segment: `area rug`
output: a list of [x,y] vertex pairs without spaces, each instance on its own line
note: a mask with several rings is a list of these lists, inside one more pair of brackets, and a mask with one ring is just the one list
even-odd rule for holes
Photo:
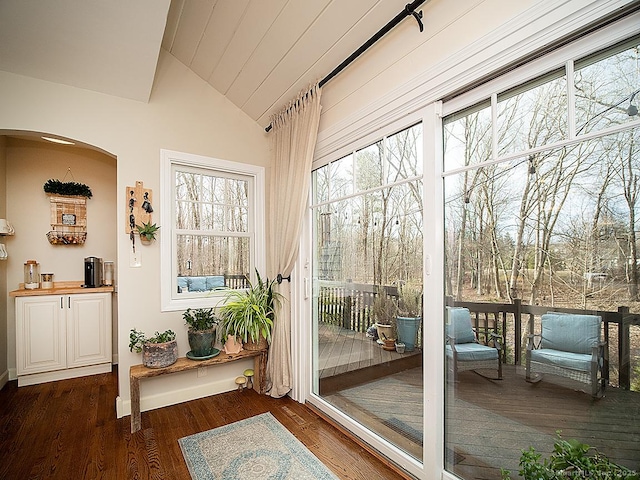
[[269,413],[265,413],[228,425],[182,438],[178,440],[191,476],[195,480],[258,480],[262,479],[285,480],[337,480],[336,476],[331,472],[292,434]]

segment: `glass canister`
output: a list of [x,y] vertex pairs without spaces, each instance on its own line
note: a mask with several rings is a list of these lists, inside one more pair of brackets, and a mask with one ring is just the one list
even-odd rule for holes
[[24,264],[24,289],[35,289],[39,288],[40,274],[40,266],[38,262],[34,260],[27,260]]
[[114,272],[114,262],[112,261],[105,261],[104,266],[103,285],[108,286],[112,286],[113,284]]

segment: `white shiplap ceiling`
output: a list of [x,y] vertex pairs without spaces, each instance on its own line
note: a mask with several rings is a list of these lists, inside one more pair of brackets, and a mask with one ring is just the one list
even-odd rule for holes
[[142,101],[148,102],[161,46],[260,124],[267,125],[269,115],[279,110],[311,83],[324,77],[405,7],[407,0],[58,0],[0,0],[0,70]]

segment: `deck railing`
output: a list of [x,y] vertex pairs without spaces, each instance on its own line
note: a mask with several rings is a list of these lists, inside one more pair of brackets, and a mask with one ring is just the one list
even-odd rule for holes
[[[481,339],[489,331],[504,333],[506,346],[503,359],[505,363],[512,362],[518,365],[522,364],[526,338],[527,334],[539,332],[540,316],[548,312],[555,312],[597,315],[601,317],[604,325],[604,339],[611,354],[612,350],[618,354],[608,358],[616,359],[613,365],[617,367],[618,387],[630,390],[631,382],[631,348],[630,325],[640,325],[640,315],[629,313],[628,307],[618,307],[617,311],[588,310],[526,305],[517,299],[511,304],[457,301],[448,296],[446,302],[450,306],[458,306],[468,308],[472,314],[472,322]],[[605,375],[609,378],[610,373],[608,364],[605,370]],[[610,338],[615,336],[613,345]],[[613,330],[613,336],[610,330],[610,326]]]
[[[527,334],[539,332],[540,316],[548,312],[557,312],[581,314],[587,313],[601,316],[604,324],[604,338],[609,349],[611,365],[606,368],[607,379],[610,374],[610,367],[617,370],[617,383],[620,388],[630,389],[632,368],[630,326],[640,324],[640,315],[630,313],[628,307],[618,307],[617,311],[600,311],[525,305],[518,298],[512,303],[497,303],[456,301],[448,296],[445,303],[450,306],[461,306],[469,308],[474,326],[480,340],[485,340],[490,331],[504,334],[506,347],[503,351],[502,362],[522,365]],[[353,283],[322,281],[319,286],[318,305],[319,320],[324,323],[335,325],[358,332],[365,332],[371,325],[375,324],[372,309],[376,296],[382,293],[394,298],[398,298],[398,287]],[[422,344],[421,327],[418,337],[418,347]],[[634,345],[637,350],[640,346]]]

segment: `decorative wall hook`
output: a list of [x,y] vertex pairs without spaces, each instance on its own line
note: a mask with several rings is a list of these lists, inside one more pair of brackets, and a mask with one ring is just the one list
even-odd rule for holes
[[280,284],[281,284],[283,280],[291,281],[291,275],[290,275],[287,277],[283,277],[282,274],[279,273],[276,278],[277,283]]

